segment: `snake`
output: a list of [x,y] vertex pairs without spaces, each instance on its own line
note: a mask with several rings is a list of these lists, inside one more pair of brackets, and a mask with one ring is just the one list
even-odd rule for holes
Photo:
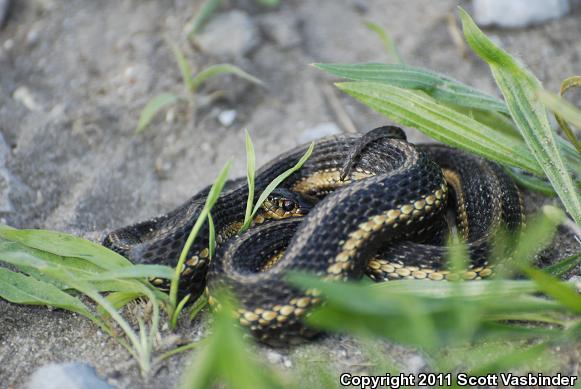
[[[323,300],[318,289],[299,289],[285,280],[290,272],[308,272],[327,280],[348,281],[367,276],[376,281],[400,279],[452,280],[459,278],[470,280],[488,278],[493,272],[492,256],[494,240],[499,230],[517,235],[526,221],[521,194],[512,179],[495,163],[444,145],[408,143],[404,131],[397,127],[384,126],[363,134],[342,134],[317,140],[311,155],[301,167],[282,182],[261,206],[249,230],[239,235],[244,218],[249,190],[246,178],[229,181],[211,211],[216,233],[216,256],[210,260],[208,246],[209,226],[206,222],[189,250],[185,264],[181,270],[180,293],[198,297],[205,291],[211,306],[220,307],[219,291],[226,290],[237,299],[238,307],[235,313],[238,323],[248,329],[259,341],[273,345],[293,343],[312,338],[321,332],[305,324],[305,319]],[[161,263],[175,266],[188,235],[202,210],[209,190],[208,186],[177,208],[162,216],[112,231],[104,238],[103,245],[138,263]],[[309,146],[302,145],[279,155],[256,172],[254,203],[272,181],[298,162]],[[446,265],[448,249],[445,243],[450,230],[455,228],[457,237],[466,243],[469,261],[467,269],[461,273],[448,271]],[[154,279],[153,284],[163,288],[164,280]],[[455,215],[455,225],[450,226],[449,214]]]

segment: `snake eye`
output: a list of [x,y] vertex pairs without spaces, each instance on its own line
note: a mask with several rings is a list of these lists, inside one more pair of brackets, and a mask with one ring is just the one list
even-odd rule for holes
[[282,209],[287,212],[290,212],[294,210],[295,208],[295,204],[293,201],[287,200],[285,201],[284,201],[282,205]]

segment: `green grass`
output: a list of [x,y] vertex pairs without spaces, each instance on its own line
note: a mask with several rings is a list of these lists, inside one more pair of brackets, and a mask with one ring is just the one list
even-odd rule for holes
[[190,110],[195,110],[196,104],[196,95],[199,88],[203,83],[212,78],[221,75],[233,75],[259,85],[263,85],[260,80],[234,65],[228,64],[218,64],[212,65],[200,71],[194,75],[193,69],[178,45],[168,40],[168,43],[170,47],[180,71],[183,83],[184,93],[178,94],[167,92],[162,92],[151,99],[145,106],[141,112],[139,118],[135,131],[137,133],[143,132],[151,123],[156,116],[165,109],[179,103],[184,103],[188,104]]

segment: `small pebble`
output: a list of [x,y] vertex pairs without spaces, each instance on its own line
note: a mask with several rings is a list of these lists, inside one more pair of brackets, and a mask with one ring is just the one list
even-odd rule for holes
[[12,39],[7,39],[3,44],[3,49],[6,51],[11,51],[14,46],[14,40]]
[[227,110],[220,112],[218,115],[218,120],[223,127],[228,127],[232,125],[238,113],[234,110]]
[[410,357],[405,361],[405,368],[406,372],[413,374],[416,374],[422,371],[422,369],[426,366],[426,362],[425,361],[421,356],[417,355],[414,355]]
[[26,38],[26,44],[30,47],[34,46],[38,43],[40,38],[40,34],[38,30],[33,28],[27,33]]
[[21,103],[27,108],[32,111],[41,111],[42,107],[38,103],[35,98],[27,87],[21,86],[16,89],[13,94],[13,99]]
[[115,389],[110,385],[97,376],[95,371],[90,365],[79,363],[66,363],[64,364],[52,364],[46,365],[40,368],[33,373],[25,388],[29,389]]
[[275,364],[280,363],[283,359],[282,355],[274,351],[268,351],[267,356],[268,361],[273,364]]
[[569,0],[474,0],[474,18],[477,23],[484,26],[493,25],[516,28],[537,24],[566,15],[570,10]]

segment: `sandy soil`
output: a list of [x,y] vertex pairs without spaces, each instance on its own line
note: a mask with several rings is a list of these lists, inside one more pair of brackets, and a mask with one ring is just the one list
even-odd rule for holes
[[[228,1],[220,13],[236,8],[247,13],[258,30],[252,48],[246,55],[222,56],[193,50],[184,40],[183,28],[201,4],[201,0],[121,0],[117,1],[63,0],[20,0],[15,3],[5,28],[0,33],[0,209],[4,222],[19,228],[49,228],[97,238],[105,231],[171,210],[210,182],[228,159],[234,158],[233,175],[243,175],[245,167],[242,128],[248,128],[254,139],[258,166],[310,136],[310,129],[328,122],[345,129],[328,97],[334,93],[360,132],[385,123],[386,119],[331,89],[331,78],[307,65],[314,62],[388,61],[380,41],[362,25],[362,20],[372,20],[388,29],[407,63],[431,68],[497,95],[488,67],[472,55],[464,56],[451,37],[446,16],[455,11],[456,1],[306,0],[287,1],[273,11],[260,8],[251,0]],[[49,362],[85,361],[118,387],[171,387],[178,378],[187,358],[177,356],[161,367],[148,383],[143,383],[130,356],[86,320],[71,313],[13,305],[0,300],[0,387],[20,387],[34,369]],[[581,15],[578,11],[558,21],[529,29],[487,31],[493,38],[522,59],[550,90],[557,90],[562,79],[579,72],[581,64]],[[212,82],[201,89],[202,96],[223,89],[224,97],[192,115],[182,107],[162,116],[140,136],[133,133],[140,110],[151,97],[162,91],[180,92],[182,87],[179,73],[164,37],[181,44],[196,69],[218,62],[233,62],[263,80],[267,87],[263,89],[228,76]],[[261,351],[286,369],[293,368],[296,360],[314,349],[332,356],[342,369],[355,370],[363,355],[350,338],[333,337],[297,350]],[[407,370],[421,369],[423,362],[415,353],[386,343],[383,348]],[[565,232],[543,260],[546,264],[580,249]],[[179,335],[196,338],[203,335],[204,324],[183,324]],[[236,119],[229,128],[222,126],[216,118],[224,110],[236,110]],[[568,354],[572,371],[578,370],[579,354]],[[538,205],[542,200],[529,196],[529,204]],[[423,137],[412,132],[413,141]],[[468,2],[459,2],[470,10]]]

